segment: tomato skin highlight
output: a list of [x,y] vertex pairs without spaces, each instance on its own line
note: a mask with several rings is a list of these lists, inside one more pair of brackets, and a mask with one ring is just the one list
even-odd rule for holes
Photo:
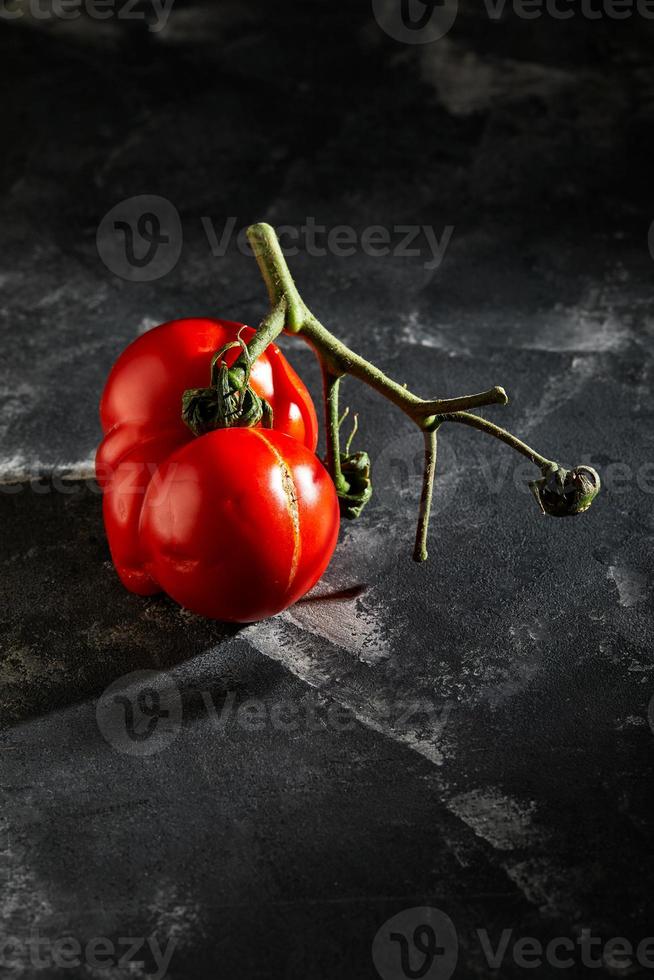
[[273,430],[235,428],[215,431],[182,446],[163,462],[146,492],[140,517],[139,534],[145,569],[152,580],[181,605],[202,616],[233,622],[251,622],[274,615],[294,603],[315,585],[329,563],[337,541],[340,520],[338,501],[332,480],[317,457],[298,441]]
[[[96,479],[104,493],[103,509],[105,526],[113,562],[124,586],[139,595],[149,595],[162,590],[144,567],[138,531],[142,505],[151,479],[156,479],[159,467],[174,451],[197,439],[181,418],[182,394],[188,388],[209,386],[211,359],[218,349],[240,337],[247,342],[254,334],[253,329],[231,321],[195,318],[171,321],[147,331],[125,349],[111,369],[100,403],[100,417],[105,436],[96,453]],[[315,451],[318,435],[318,421],[311,397],[302,381],[277,347],[272,343],[253,365],[250,380],[253,389],[272,406],[274,427]],[[227,352],[226,363],[232,364],[241,353],[236,349]]]

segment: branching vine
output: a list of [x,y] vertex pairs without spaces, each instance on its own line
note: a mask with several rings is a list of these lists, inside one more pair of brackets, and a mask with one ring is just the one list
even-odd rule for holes
[[[364,452],[350,453],[350,440],[342,452],[339,433],[343,420],[339,406],[340,380],[348,374],[373,388],[407,415],[423,434],[425,446],[423,483],[419,509],[414,558],[418,562],[426,560],[428,530],[436,469],[438,433],[445,423],[465,424],[503,442],[530,460],[540,471],[541,477],[531,482],[530,486],[543,513],[555,516],[571,516],[587,510],[600,489],[600,478],[592,467],[580,465],[569,470],[542,455],[506,430],[471,412],[476,408],[509,403],[504,387],[496,386],[480,393],[453,398],[423,399],[385,375],[382,371],[349,348],[323,326],[303,302],[295,284],[273,228],[263,223],[250,226],[248,237],[268,290],[271,307],[247,347],[228,373],[232,393],[239,393],[240,402],[250,405],[250,419],[244,416],[239,424],[253,424],[252,400],[245,397],[251,364],[283,330],[302,337],[312,346],[320,362],[323,378],[327,447],[325,464],[335,484],[344,516],[357,517],[372,495],[369,456]],[[226,386],[221,399],[229,404],[230,391]]]

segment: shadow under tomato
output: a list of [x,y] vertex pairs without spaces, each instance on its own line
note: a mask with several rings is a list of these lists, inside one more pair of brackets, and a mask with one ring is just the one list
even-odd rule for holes
[[112,567],[102,524],[101,501],[97,488],[92,482],[76,482],[57,489],[46,483],[0,488],[0,729],[97,695],[116,678],[139,669],[165,670],[234,637],[242,627],[208,620],[190,614],[163,595],[145,599],[125,591]]
[[[350,601],[357,598],[365,593],[368,588],[367,584],[360,583],[350,587],[326,593],[317,593],[313,591],[299,600],[295,605],[307,604],[311,604],[319,602]],[[320,589],[320,586],[315,587]]]

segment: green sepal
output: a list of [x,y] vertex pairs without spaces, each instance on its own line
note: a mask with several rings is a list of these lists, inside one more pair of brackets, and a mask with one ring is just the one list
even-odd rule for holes
[[[188,389],[182,395],[182,419],[197,437],[218,429],[255,426],[262,422],[264,427],[272,428],[272,407],[254,391],[249,384],[251,364],[247,346],[239,335],[238,339],[223,346],[213,357],[211,363],[211,387]],[[227,350],[241,347],[246,364],[245,368],[238,365],[229,368],[223,359]]]
[[598,474],[591,466],[581,465],[569,470],[556,465],[539,480],[532,481],[529,485],[543,513],[549,516],[562,517],[575,516],[588,510],[601,488],[601,482]]
[[339,501],[341,516],[348,519],[358,518],[372,496],[373,490],[371,479],[371,464],[369,456],[366,452],[362,451],[351,454],[340,454],[341,471],[344,479],[348,486],[347,491],[336,491]]
[[[251,427],[260,423],[264,416],[264,401],[248,386],[242,390],[226,395],[215,388],[187,389],[182,396],[182,419],[197,437],[218,429],[237,427]],[[266,404],[266,422],[271,417],[270,407]]]

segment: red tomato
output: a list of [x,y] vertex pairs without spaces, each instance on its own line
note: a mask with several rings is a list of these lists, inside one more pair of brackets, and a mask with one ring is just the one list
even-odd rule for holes
[[[157,428],[168,428],[172,425],[187,433],[189,441],[193,436],[182,421],[182,396],[187,388],[205,388],[209,385],[211,358],[220,348],[241,336],[246,343],[254,336],[254,329],[228,320],[172,320],[141,335],[123,351],[111,370],[100,403],[100,419],[104,433],[123,422],[137,422]],[[253,364],[250,382],[254,390],[271,405],[274,413],[274,427],[315,450],[318,440],[318,421],[311,397],[301,380],[275,344],[271,345]],[[236,349],[226,352],[225,361],[230,367],[242,352]]]
[[[197,439],[181,419],[182,395],[187,388],[198,388],[210,385],[210,361],[217,350],[240,336],[247,342],[255,332],[250,328],[230,321],[204,319],[185,319],[166,323],[147,332],[130,344],[117,360],[109,376],[101,399],[100,416],[105,437],[96,455],[96,477],[105,494],[103,506],[106,530],[114,565],[126,588],[143,595],[160,591],[143,566],[138,534],[138,527],[144,495],[160,464],[178,448]],[[306,387],[276,346],[272,344],[253,364],[250,380],[253,389],[272,406],[274,428],[291,436],[314,452],[317,443],[318,425],[314,406]],[[231,365],[240,353],[237,348],[226,353],[226,362]]]
[[[101,479],[120,458],[120,452],[145,437],[151,430],[176,429],[187,442],[195,437],[181,419],[182,395],[186,389],[207,387],[210,382],[210,366],[213,355],[223,346],[237,339],[239,333],[246,343],[254,334],[253,329],[231,321],[202,319],[183,319],[168,322],[144,333],[124,350],[110,372],[100,403],[100,419],[105,435],[116,426],[128,424],[129,428],[120,438],[100,447],[98,462]],[[253,365],[250,380],[253,389],[271,405],[274,415],[273,427],[291,436],[315,451],[318,435],[318,423],[314,406],[306,387],[278,348],[272,343]],[[225,362],[231,366],[241,353],[237,348],[226,353]]]
[[238,428],[214,431],[183,446],[167,458],[148,487],[142,509],[139,534],[145,566],[152,580],[180,604],[203,616],[237,622],[251,622],[280,612],[303,596],[319,579],[333,555],[339,528],[339,506],[332,480],[316,456],[296,440],[273,430]]

